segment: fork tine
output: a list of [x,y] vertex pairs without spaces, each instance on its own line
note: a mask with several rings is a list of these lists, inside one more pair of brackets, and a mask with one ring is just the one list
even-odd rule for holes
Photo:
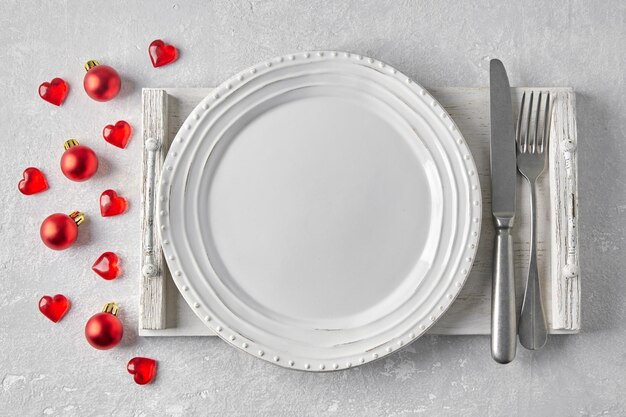
[[531,90],[529,102],[526,113],[527,118],[526,122],[525,143],[524,147],[526,152],[532,153],[532,145],[530,141],[530,132],[531,122],[533,103],[534,94]]
[[540,124],[541,110],[542,102],[542,92],[539,93],[536,105],[535,116],[535,123],[533,149],[533,153],[540,153],[540,135],[539,137],[540,129],[539,130]]
[[539,94],[536,109],[535,133],[536,137],[536,153],[541,154],[542,150],[543,140],[543,134],[544,130],[543,125],[543,121],[541,118],[543,115],[542,107],[543,103],[543,99],[544,97],[543,92],[540,91]]
[[522,122],[523,118],[526,93],[524,92],[522,96],[520,107],[518,115],[516,134],[516,142],[518,147],[518,151],[523,153],[525,151],[524,147],[524,143],[522,133]]
[[548,91],[546,98],[544,118],[543,134],[542,147],[542,152],[547,151],[549,142],[550,124],[550,94]]

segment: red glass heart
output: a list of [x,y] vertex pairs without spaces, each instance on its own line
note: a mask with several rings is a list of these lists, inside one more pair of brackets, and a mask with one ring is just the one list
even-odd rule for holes
[[105,126],[102,133],[105,140],[109,143],[120,148],[124,149],[127,145],[129,141],[131,134],[131,126],[125,121],[121,120],[114,125],[109,125]]
[[46,295],[41,298],[39,302],[39,308],[42,314],[55,323],[62,319],[65,314],[69,311],[70,306],[70,302],[63,294],[58,294],[52,297]]
[[33,167],[26,168],[23,173],[23,179],[19,181],[18,188],[21,193],[25,195],[30,195],[38,193],[44,191],[48,189],[48,184],[46,178],[42,172],[38,169]]
[[132,375],[134,375],[134,380],[137,384],[142,385],[150,383],[156,375],[157,366],[157,362],[153,359],[142,357],[134,357],[128,362],[127,367],[128,372]]
[[100,197],[100,209],[102,217],[107,217],[119,215],[125,212],[128,204],[126,199],[120,196],[113,190],[108,189],[103,192]]
[[115,253],[111,252],[105,252],[98,258],[92,266],[92,270],[104,279],[107,280],[112,280],[116,278],[121,275],[122,271],[119,261],[119,257]]
[[69,86],[63,79],[59,78],[55,78],[49,82],[42,83],[39,87],[39,94],[41,98],[59,107],[64,101],[67,95],[69,90]]
[[158,39],[153,41],[149,46],[149,53],[150,57],[153,67],[160,67],[171,63],[175,61],[178,57],[178,52],[177,48],[172,45],[165,44],[162,40]]

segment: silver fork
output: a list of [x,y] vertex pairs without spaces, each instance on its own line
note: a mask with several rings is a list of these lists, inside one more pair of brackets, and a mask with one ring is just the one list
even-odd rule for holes
[[539,93],[537,98],[534,92],[530,92],[528,99],[525,92],[522,97],[518,119],[516,136],[517,146],[517,166],[519,171],[528,181],[530,185],[530,214],[531,218],[530,233],[530,261],[518,331],[520,342],[525,348],[533,350],[542,348],[547,340],[547,326],[542,302],[537,263],[536,240],[536,182],[545,170],[548,150],[550,126],[550,94]]

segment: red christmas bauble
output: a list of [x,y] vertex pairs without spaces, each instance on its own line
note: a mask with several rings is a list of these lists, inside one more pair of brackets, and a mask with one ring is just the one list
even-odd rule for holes
[[69,215],[58,213],[53,214],[47,217],[42,223],[40,229],[40,235],[43,242],[46,246],[54,250],[63,250],[68,248],[76,241],[78,234],[78,226],[84,219],[84,215],[79,212],[74,212]]
[[116,315],[118,310],[117,304],[110,303],[104,306],[103,312],[97,313],[88,320],[85,327],[85,336],[90,345],[95,348],[101,350],[107,350],[116,346],[122,338],[123,334],[123,327],[122,323]]
[[84,88],[89,97],[96,101],[105,102],[110,100],[117,96],[121,88],[121,78],[115,69],[106,65],[101,65],[96,61],[87,61],[85,65],[87,72],[84,77]]
[[62,156],[60,162],[61,170],[68,179],[79,182],[87,180],[93,176],[97,172],[98,166],[98,159],[94,151],[90,148],[83,145],[79,145],[77,141],[73,139],[71,139],[65,142],[65,151]]

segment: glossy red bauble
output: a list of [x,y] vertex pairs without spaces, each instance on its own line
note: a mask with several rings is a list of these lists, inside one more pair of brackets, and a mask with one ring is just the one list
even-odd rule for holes
[[114,125],[108,125],[104,127],[103,132],[103,136],[106,141],[111,144],[120,148],[124,149],[127,145],[131,135],[131,127],[125,120],[120,120]]
[[101,65],[96,61],[88,61],[85,66],[87,72],[84,77],[83,84],[85,90],[89,97],[97,101],[103,102],[111,100],[117,96],[121,88],[121,78],[115,69],[106,65]]
[[56,323],[63,318],[65,314],[69,311],[70,307],[70,302],[63,294],[58,294],[52,297],[46,295],[41,298],[39,302],[39,309],[43,315],[55,323]]
[[42,222],[40,229],[40,235],[43,242],[46,246],[54,250],[63,250],[68,248],[76,241],[78,234],[78,225],[83,221],[84,217],[82,213],[74,212],[70,215],[56,213],[49,216]]
[[153,359],[142,357],[134,357],[128,362],[127,367],[127,371],[132,375],[134,375],[134,380],[137,384],[142,385],[150,383],[154,378],[156,376],[157,362]]
[[178,56],[178,52],[177,48],[172,45],[165,44],[162,40],[158,39],[150,44],[148,49],[150,57],[153,67],[160,67],[166,65],[175,61]]
[[97,172],[98,166],[98,159],[94,151],[87,146],[79,145],[77,141],[72,139],[65,142],[65,147],[66,149],[61,158],[60,164],[63,174],[70,180],[79,182],[88,180],[90,178]]
[[127,200],[123,197],[120,196],[113,190],[110,189],[103,192],[100,197],[100,209],[102,217],[107,217],[120,215],[126,211],[128,205]]
[[42,172],[38,169],[33,167],[26,168],[23,173],[23,179],[19,181],[18,188],[21,193],[25,195],[30,195],[38,193],[44,191],[48,189],[48,184],[46,178]]
[[69,90],[69,86],[63,79],[59,78],[54,78],[49,82],[45,82],[40,85],[38,91],[41,98],[48,102],[57,106],[60,106],[64,101],[67,95]]
[[107,280],[112,280],[116,278],[120,275],[122,271],[119,262],[119,257],[115,253],[111,252],[105,252],[98,258],[92,266],[92,270],[104,279]]
[[85,336],[89,344],[93,347],[100,350],[107,350],[116,346],[122,338],[123,334],[123,326],[117,315],[117,306],[114,302],[105,306],[104,311],[96,314],[87,321],[85,328]]

